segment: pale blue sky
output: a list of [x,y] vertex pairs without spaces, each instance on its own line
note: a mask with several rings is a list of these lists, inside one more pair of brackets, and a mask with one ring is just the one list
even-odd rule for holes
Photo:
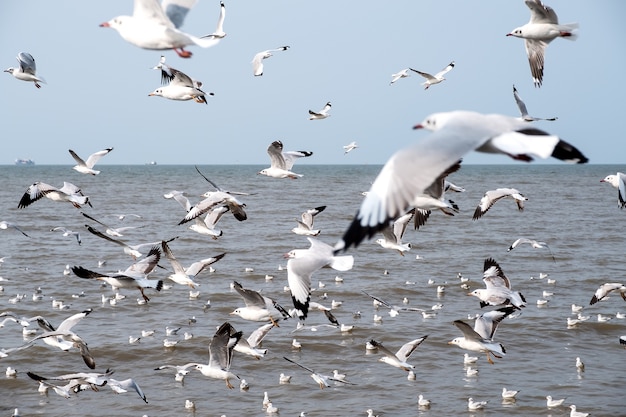
[[[383,164],[392,153],[427,134],[410,128],[432,112],[462,109],[518,116],[511,90],[514,83],[532,115],[559,118],[556,122],[541,122],[538,126],[559,135],[579,148],[594,163],[624,163],[626,156],[623,71],[626,66],[626,1],[550,0],[545,2],[556,10],[561,23],[580,22],[578,40],[555,39],[547,49],[543,87],[534,88],[522,40],[504,35],[529,20],[529,11],[522,0],[450,0],[360,1],[225,0],[227,12],[224,28],[228,35],[217,46],[207,49],[190,46],[194,58],[184,60],[171,51],[146,51],[124,42],[114,30],[97,26],[119,14],[132,14],[132,0],[83,1],[3,0],[0,4],[0,65],[3,69],[16,65],[15,55],[24,50],[35,57],[39,72],[48,82],[40,90],[3,72],[0,81],[1,128],[3,145],[0,164],[12,164],[15,158],[31,158],[39,164],[74,164],[67,150],[71,148],[82,156],[110,146],[116,149],[100,161],[104,164],[143,164],[154,159],[160,164],[268,164],[266,148],[274,140],[282,140],[286,150],[311,150],[315,154],[305,163],[318,164],[352,163]],[[206,105],[147,96],[160,85],[159,72],[151,70],[163,53],[172,66],[204,82],[204,90],[215,92]],[[201,0],[189,14],[182,30],[198,36],[213,32],[219,13],[219,0]],[[424,91],[417,73],[390,86],[391,74],[408,66],[435,74],[453,60],[457,63],[444,82]],[[250,61],[256,52],[284,45],[292,48],[265,61],[265,75],[253,77]],[[506,157],[472,153],[464,163],[509,163]],[[329,100],[333,105],[330,119],[308,121],[308,109],[319,110]],[[361,147],[344,157],[342,146],[354,140]]]

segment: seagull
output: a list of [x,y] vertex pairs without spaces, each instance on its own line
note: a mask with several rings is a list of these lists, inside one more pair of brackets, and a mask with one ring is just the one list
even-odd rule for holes
[[558,159],[573,162],[584,163],[589,160],[578,150],[558,137],[528,126],[525,122],[512,117],[494,114],[489,115],[468,111],[453,111],[431,115],[413,128],[425,128],[433,131],[428,137],[409,147],[396,152],[383,167],[363,201],[356,215],[342,238],[336,245],[336,250],[345,250],[353,245],[357,246],[363,239],[368,238],[387,225],[390,220],[395,218],[413,206],[416,200],[426,197],[433,199],[425,192],[444,172],[456,164],[467,153],[474,150],[495,153],[504,153],[518,160],[531,161],[533,155],[546,158],[552,155]]
[[356,385],[356,384],[349,382],[344,379],[335,378],[335,377],[318,373],[315,371],[288,358],[286,357],[282,357],[286,360],[294,364],[311,373],[311,377],[317,382],[320,388],[323,389],[331,386],[330,381],[344,383],[342,384]]
[[516,203],[519,211],[523,211],[524,207],[524,201],[529,200],[515,188],[499,188],[497,189],[487,191],[481,199],[479,204],[476,208],[472,219],[476,220],[483,216],[496,202],[504,198],[512,198]]
[[472,411],[482,409],[486,406],[487,402],[488,401],[473,401],[473,398],[469,397],[471,398],[468,398],[468,409]]
[[195,370],[197,366],[203,364],[193,362],[182,365],[161,365],[153,370],[174,369],[176,372],[175,377],[176,381],[183,382],[186,375],[190,372],[189,369],[193,367]]
[[245,339],[241,338],[234,348],[235,351],[251,356],[258,360],[262,358],[267,353],[267,349],[260,348],[260,344],[270,330],[274,327],[273,323],[269,323],[263,325],[255,330]]
[[77,242],[80,246],[82,242],[81,239],[80,234],[79,232],[75,232],[64,227],[58,226],[60,227],[55,227],[49,230],[52,231],[61,231],[63,236],[68,237],[74,237],[77,241]]
[[108,378],[108,385],[114,392],[118,394],[127,392],[132,389],[140,396],[145,403],[148,403],[147,399],[143,391],[137,383],[131,378],[126,379],[121,381],[112,378]]
[[622,209],[626,207],[626,174],[620,172],[616,172],[618,173],[614,175],[609,175],[604,178],[600,182],[608,183],[618,190],[618,207]]
[[9,229],[7,228],[12,228],[18,231],[27,237],[31,237],[29,235],[25,233],[22,229],[13,223],[12,222],[4,221],[0,221],[0,229],[5,230]]
[[590,301],[590,305],[596,304],[596,303],[605,299],[610,292],[614,291],[618,291],[623,299],[626,301],[626,285],[619,283],[605,283],[600,286],[596,291],[592,297]]
[[85,161],[72,150],[69,148],[69,152],[74,159],[78,163],[72,168],[80,173],[87,174],[96,175],[101,172],[93,169],[94,165],[104,156],[114,149],[111,147],[94,153],[89,156],[86,161]]
[[378,360],[390,365],[404,370],[408,372],[416,367],[406,362],[415,349],[429,336],[425,336],[411,341],[403,345],[395,354],[380,343],[372,339],[368,342],[379,349],[379,350],[386,355],[382,357]]
[[18,203],[18,208],[25,208],[43,197],[45,197],[53,201],[70,202],[74,207],[79,208],[83,205],[88,204],[90,205],[88,196],[83,195],[81,189],[75,185],[65,181],[63,187],[59,189],[45,183],[40,182],[36,182],[30,185]]
[[230,323],[226,322],[221,325],[212,338],[209,344],[209,363],[206,365],[202,364],[196,365],[196,369],[200,371],[205,376],[212,378],[225,380],[227,386],[230,390],[235,387],[230,383],[229,379],[239,379],[239,377],[230,371],[234,349],[236,345],[242,337],[242,331],[235,332]]
[[220,1],[220,12],[216,29],[213,33],[201,37],[204,38],[220,39],[225,38],[226,34],[223,29],[224,21],[226,12],[225,9],[226,9],[223,1]]
[[80,213],[87,218],[105,227],[105,233],[110,236],[117,237],[122,237],[125,231],[143,227],[144,226],[128,226],[116,228],[113,228],[83,212]]
[[[29,371],[26,373],[30,378],[43,384],[48,388],[52,388],[57,394],[68,399],[71,393],[77,393],[86,389],[91,389],[98,392],[98,388],[106,385],[109,381],[109,377],[113,374],[113,370],[108,370],[104,373],[90,373],[82,372],[65,374],[54,377],[44,377]],[[59,385],[49,381],[62,381],[66,383],[65,385]]]
[[288,319],[290,316],[288,312],[274,300],[261,294],[257,291],[243,288],[240,283],[233,281],[233,288],[244,300],[246,306],[237,308],[229,314],[239,316],[245,320],[256,321],[270,321],[277,326],[278,324],[276,319]]
[[168,67],[171,75],[169,84],[156,89],[148,96],[160,96],[172,100],[187,101],[192,99],[198,103],[208,104],[205,95],[214,96],[212,92],[207,93],[200,89],[201,83],[192,79],[191,77],[180,71],[170,67]]
[[541,249],[548,249],[551,255],[554,262],[556,262],[556,260],[553,253],[547,244],[548,243],[525,238],[519,238],[513,242],[507,250],[509,252],[516,248],[518,246],[522,244],[531,244],[532,248]]
[[80,266],[75,266],[71,268],[72,272],[77,276],[81,278],[100,280],[107,283],[116,289],[121,288],[135,288],[139,290],[146,303],[149,299],[144,292],[144,288],[153,288],[157,291],[161,290],[163,286],[163,280],[151,280],[146,278],[149,273],[155,268],[159,261],[161,254],[159,246],[154,246],[150,251],[145,258],[127,268],[125,271],[109,275],[91,271]]
[[81,320],[93,311],[91,308],[66,318],[55,330],[54,326],[42,317],[37,318],[38,325],[43,328],[44,332],[30,340],[20,347],[2,350],[6,354],[25,349],[33,345],[36,341],[41,339],[47,344],[51,346],[57,347],[62,350],[67,351],[73,347],[78,348],[85,363],[90,369],[94,369],[96,365],[94,360],[89,351],[86,343],[76,334],[70,330]]
[[414,219],[414,226],[415,231],[425,224],[430,215],[432,210],[437,209],[447,215],[452,216],[460,210],[454,201],[445,199],[445,192],[449,190],[460,192],[466,191],[462,188],[458,187],[446,180],[449,175],[459,170],[461,166],[461,159],[456,164],[454,164],[440,174],[438,178],[425,190],[424,195],[415,200],[416,207]]
[[[217,205],[212,208],[207,208],[208,211],[204,214],[204,218],[200,215],[194,219],[196,221],[188,228],[201,234],[210,236],[215,240],[223,234],[221,230],[214,228],[224,213],[229,211],[229,206],[221,206]],[[187,213],[193,208],[188,198],[184,194],[184,192],[173,190],[165,194],[164,193],[164,198],[174,198],[185,209]]]
[[378,297],[372,295],[362,290],[363,293],[368,296],[375,300],[376,305],[382,305],[390,309],[389,314],[392,317],[396,317],[402,311],[417,311],[422,312],[425,310],[414,307],[407,307],[399,305],[394,305]]
[[589,416],[589,413],[586,413],[577,411],[577,409],[576,405],[573,404],[569,406],[571,410],[570,415],[570,417],[585,417]]
[[447,65],[444,69],[434,75],[434,76],[428,73],[419,71],[412,68],[408,69],[417,73],[427,80],[421,85],[424,85],[426,90],[432,85],[440,83],[445,80],[444,75],[454,68],[455,64],[453,60],[452,62]]
[[223,258],[225,253],[220,254],[213,257],[207,258],[193,263],[188,268],[184,268],[176,258],[169,247],[166,241],[162,241],[161,244],[162,251],[165,256],[170,262],[174,273],[169,275],[168,278],[177,283],[182,285],[186,285],[193,289],[200,284],[193,281],[193,277],[197,276],[201,271]]
[[565,398],[556,400],[553,400],[552,396],[548,395],[549,396],[546,396],[547,403],[547,407],[550,408],[558,407],[558,406],[562,405],[565,400]]
[[354,262],[354,257],[350,255],[334,255],[332,246],[311,237],[306,237],[310,243],[309,249],[296,249],[289,252],[283,256],[290,259],[287,261],[288,283],[294,307],[299,320],[305,320],[308,313],[311,289],[311,278],[312,274],[323,267],[328,266],[335,270],[344,272],[352,269]]
[[327,113],[329,112],[331,107],[331,103],[327,102],[323,108],[323,109],[317,112],[313,111],[314,110],[309,110],[309,114],[310,114],[309,120],[319,120],[324,119],[331,116]]
[[519,392],[518,390],[507,390],[506,387],[503,387],[502,392],[502,398],[506,400],[513,400]]
[[288,46],[283,46],[275,49],[271,49],[257,53],[253,58],[252,62],[254,76],[262,76],[264,72],[263,60],[273,56],[272,52],[285,51],[290,48]]
[[517,90],[513,84],[513,95],[519,110],[521,114],[521,119],[527,122],[537,121],[541,120],[542,121],[554,121],[558,119],[557,117],[547,118],[539,118],[533,117],[529,115],[525,104],[519,96]]
[[396,73],[392,74],[392,80],[390,81],[390,85],[392,85],[397,81],[402,78],[405,78],[410,76],[409,72],[409,68],[405,68],[407,69],[403,69]]
[[418,399],[418,406],[424,408],[429,408],[431,404],[431,401],[427,399],[421,394],[419,394]]
[[348,154],[350,152],[355,149],[359,147],[355,141],[353,141],[347,145],[344,145],[343,147],[344,151],[344,155]]
[[483,273],[483,280],[486,286],[484,289],[477,289],[467,294],[479,298],[481,308],[488,305],[512,305],[518,309],[524,307],[526,303],[524,296],[519,291],[513,291],[509,280],[505,275],[497,262],[491,258],[486,258],[484,262]]
[[17,79],[29,82],[33,82],[37,89],[41,88],[40,82],[46,84],[46,81],[40,76],[36,76],[36,66],[34,58],[29,53],[25,52],[21,52],[16,56],[20,67],[14,68],[12,66],[3,71],[10,74]]
[[576,35],[573,31],[579,27],[578,23],[573,23],[561,25],[558,22],[558,17],[552,8],[544,5],[541,0],[526,0],[525,2],[531,13],[530,20],[527,24],[514,29],[505,36],[512,36],[524,39],[526,52],[529,62],[533,81],[536,87],[541,87],[543,78],[544,62],[545,49],[551,41],[558,37],[562,37],[571,40],[576,40]]
[[411,250],[411,243],[403,243],[402,238],[408,224],[413,218],[415,214],[415,210],[414,208],[394,220],[394,222],[381,230],[383,237],[376,240],[379,245],[386,249],[397,250],[400,255],[404,256],[404,252]]
[[267,151],[270,157],[271,166],[260,171],[257,173],[259,174],[275,178],[287,178],[296,179],[303,176],[290,171],[293,165],[298,158],[311,156],[314,153],[310,151],[283,151],[283,145],[281,141],[275,141],[270,144]]
[[183,32],[179,29],[182,25],[187,14],[197,0],[165,0],[160,4],[158,0],[135,0],[132,16],[121,15],[101,24],[100,27],[109,27],[115,29],[124,40],[140,48],[152,50],[164,50],[173,49],[181,58],[188,58],[192,56],[191,52],[184,49],[188,45],[196,45],[206,49],[219,43],[219,38],[200,38]]
[[325,206],[319,206],[314,208],[307,210],[301,214],[301,220],[297,220],[298,226],[292,229],[292,232],[299,235],[314,236],[319,235],[321,231],[313,228],[314,217],[321,212],[327,207]]
[[[94,235],[123,247],[124,253],[129,254],[134,260],[142,256],[142,254],[139,250],[143,247],[148,246],[160,245],[162,242],[154,242],[144,243],[136,245],[130,245],[125,242],[111,237],[88,225],[85,225],[88,231]],[[170,241],[175,239],[170,239]]]

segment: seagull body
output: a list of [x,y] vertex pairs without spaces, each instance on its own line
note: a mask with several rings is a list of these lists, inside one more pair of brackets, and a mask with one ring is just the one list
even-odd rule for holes
[[[214,239],[216,239],[224,233],[216,228],[216,224],[221,218],[223,214],[229,211],[229,206],[215,205],[207,209],[207,210],[203,218],[201,214],[196,217],[194,223],[188,228],[200,234],[210,236]],[[179,202],[188,214],[192,207],[190,202],[183,192],[174,190],[164,194],[164,198],[172,198]]]
[[89,156],[86,161],[85,161],[72,150],[70,148],[69,152],[74,159],[78,163],[72,168],[78,172],[86,174],[96,175],[101,172],[93,169],[94,166],[100,159],[114,149],[111,147],[94,153]]
[[557,117],[547,118],[541,118],[533,117],[529,115],[525,104],[520,97],[514,84],[513,86],[513,95],[521,115],[521,119],[527,122],[537,121],[541,120],[546,121],[554,121],[558,119]]
[[46,81],[40,76],[36,76],[36,66],[34,58],[28,53],[24,52],[20,52],[16,58],[19,64],[19,67],[10,67],[3,71],[10,74],[17,79],[29,82],[33,82],[36,88],[41,88],[40,82],[46,84]]
[[50,185],[40,182],[34,182],[27,190],[22,197],[18,205],[18,208],[25,208],[43,197],[45,197],[53,201],[70,202],[74,207],[79,208],[85,204],[90,204],[88,197],[83,195],[79,187],[68,182],[64,182],[63,188],[58,189]]
[[76,239],[78,244],[81,245],[82,241],[79,232],[75,232],[64,227],[55,227],[49,230],[52,231],[58,231],[62,232],[62,236],[68,237],[72,237]]
[[512,290],[509,279],[505,275],[497,262],[491,258],[487,258],[484,262],[483,275],[483,281],[487,287],[483,289],[477,289],[467,294],[479,298],[480,302],[481,308],[488,305],[512,305],[516,308],[519,309],[525,306],[526,302],[524,297],[520,292]]
[[546,396],[547,403],[547,407],[550,408],[558,407],[558,406],[562,405],[565,400],[565,398],[556,400],[553,400],[552,396],[548,396],[550,395]]
[[235,309],[231,314],[239,316],[245,320],[256,321],[270,321],[277,326],[277,319],[286,319],[290,317],[287,311],[274,300],[261,294],[257,291],[243,288],[240,283],[235,281],[232,286],[238,294],[244,299],[246,306]]
[[554,255],[549,247],[546,242],[543,242],[525,238],[519,238],[511,244],[507,251],[511,251],[521,244],[530,244],[532,248],[539,249],[548,249],[551,255],[554,262],[556,262]]
[[320,230],[313,229],[314,217],[321,212],[327,207],[325,206],[321,206],[306,210],[301,215],[301,220],[297,220],[298,226],[292,229],[292,232],[299,235],[316,236],[320,234]]
[[570,412],[570,417],[585,417],[589,416],[589,413],[586,413],[577,411],[577,409],[576,405],[571,404],[570,407],[571,411]]
[[224,322],[216,332],[209,345],[209,361],[208,365],[201,364],[195,367],[205,376],[216,379],[221,379],[225,380],[227,387],[230,389],[234,388],[229,379],[239,379],[239,377],[230,371],[234,349],[236,345],[242,337],[242,331],[235,332],[229,322]]
[[270,157],[271,166],[258,172],[259,174],[275,178],[288,178],[295,179],[303,175],[291,172],[294,163],[298,158],[311,156],[314,153],[310,151],[283,151],[283,145],[281,141],[275,141],[270,144],[267,151]]
[[502,393],[502,397],[503,399],[508,400],[515,399],[515,398],[519,391],[517,390],[507,390],[506,387],[503,387]]
[[421,85],[424,85],[426,90],[432,85],[440,83],[445,80],[444,75],[454,68],[455,64],[454,61],[449,64],[442,70],[434,75],[434,76],[428,73],[419,71],[412,68],[408,69],[417,73],[427,80]]
[[411,243],[403,243],[402,240],[404,233],[408,224],[413,218],[415,214],[415,209],[411,209],[409,212],[399,217],[391,224],[387,227],[381,230],[383,237],[376,240],[377,243],[384,248],[398,251],[400,255],[404,256],[404,252],[411,250]]
[[359,147],[355,141],[353,141],[347,145],[344,145],[343,147],[344,151],[344,155]]
[[205,198],[189,209],[186,215],[178,224],[180,225],[188,222],[218,207],[227,206],[234,216],[239,221],[243,221],[247,219],[247,215],[244,209],[246,205],[229,193],[221,191],[209,191],[201,195]]
[[[169,78],[169,84],[156,89],[148,96],[160,96],[172,100],[184,101],[193,100],[199,103],[208,104],[205,95],[214,96],[212,92],[207,93],[200,89],[201,83],[194,80],[186,74],[180,71],[170,67],[167,67],[171,76],[165,78]],[[162,71],[162,79],[164,78]],[[163,66],[162,62],[160,65]]]
[[407,69],[403,69],[396,73],[392,74],[392,80],[390,81],[390,85],[394,84],[397,81],[402,78],[405,78],[410,76],[409,72],[409,68],[405,68]]
[[444,113],[435,113],[413,128],[425,128],[433,131],[429,136],[408,148],[396,152],[386,163],[370,188],[350,226],[336,246],[336,250],[344,250],[353,245],[358,245],[363,239],[368,238],[411,207],[418,206],[414,203],[422,197],[433,198],[425,192],[444,172],[454,166],[467,153],[474,150],[483,152],[507,154],[515,159],[527,161],[533,160],[531,155],[545,158],[552,156],[562,160],[581,163],[587,162],[587,158],[575,148],[557,137],[533,128],[529,130],[528,124],[516,118],[494,114],[489,115],[466,111],[455,111]]
[[193,289],[200,284],[193,281],[193,277],[197,276],[200,272],[225,256],[225,253],[198,261],[191,264],[188,268],[184,268],[176,258],[165,241],[161,241],[162,252],[170,262],[170,263],[174,272],[167,277],[180,285],[186,285]]
[[264,72],[263,60],[273,56],[272,52],[285,51],[290,48],[288,46],[284,46],[274,49],[267,50],[257,53],[253,58],[252,62],[253,72],[254,76],[262,76]]
[[529,62],[533,81],[536,87],[541,87],[543,78],[544,62],[545,50],[549,43],[558,37],[562,37],[571,40],[575,40],[576,35],[573,31],[579,27],[577,23],[564,24],[562,25],[558,23],[558,17],[552,8],[543,4],[541,0],[526,0],[525,3],[530,10],[531,15],[528,23],[520,27],[514,29],[506,36],[512,36],[524,39],[526,52]]
[[620,172],[616,172],[618,173],[614,175],[609,175],[604,178],[599,182],[605,182],[611,185],[618,190],[618,207],[622,209],[626,207],[626,174]]
[[523,212],[524,206],[524,201],[529,200],[516,189],[512,188],[498,188],[498,189],[487,191],[481,199],[479,204],[476,208],[473,216],[473,220],[477,220],[481,217],[498,201],[505,198],[511,198],[516,202],[518,210]]
[[338,271],[347,271],[353,268],[354,262],[353,256],[338,255],[334,255],[333,248],[325,243],[311,237],[307,237],[310,244],[309,249],[295,249],[284,255],[289,259],[287,263],[287,273],[288,284],[291,294],[293,304],[299,319],[303,320],[307,317],[309,306],[311,287],[311,275],[323,267],[328,266]]
[[205,48],[213,46],[219,42],[219,38],[201,38],[179,31],[189,10],[196,2],[196,0],[167,0],[159,4],[158,0],[134,0],[133,16],[118,16],[100,25],[100,27],[109,27],[115,29],[124,40],[140,48],[152,50],[164,50],[173,49],[180,57],[187,58],[191,57],[192,53],[184,49],[187,45],[195,45]]
[[626,301],[626,285],[619,283],[605,283],[598,288],[592,297],[590,301],[590,305],[596,304],[596,303],[605,299],[610,292],[614,291],[618,291],[623,299]]
[[323,108],[323,109],[317,112],[313,111],[314,110],[309,110],[309,116],[310,114],[309,120],[319,120],[324,119],[330,116],[329,112],[331,108],[331,103],[327,102]]
[[411,341],[405,344],[395,353],[394,353],[385,347],[381,343],[374,340],[373,339],[368,342],[377,348],[386,355],[382,357],[378,360],[395,367],[405,370],[407,372],[415,368],[415,367],[407,362],[408,359],[415,350],[428,336],[425,336]]
[[468,409],[472,411],[483,409],[486,405],[488,401],[473,401],[473,398],[469,397],[471,398],[468,398]]
[[235,351],[254,357],[256,359],[260,359],[267,353],[267,349],[260,348],[260,344],[270,330],[274,327],[273,323],[269,323],[263,325],[255,330],[245,339],[241,338],[234,348]]

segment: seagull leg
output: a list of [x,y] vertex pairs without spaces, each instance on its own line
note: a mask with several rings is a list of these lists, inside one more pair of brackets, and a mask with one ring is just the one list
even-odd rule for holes
[[276,327],[280,327],[278,323],[274,318],[270,316],[270,320],[272,324]]
[[149,298],[145,295],[142,287],[139,287],[139,289],[142,295],[143,299],[147,302],[149,301]]
[[41,88],[41,85],[36,82],[34,82],[34,84],[38,89]]
[[173,50],[182,58],[190,58],[192,55],[193,54],[189,51],[187,51],[183,48],[174,48]]
[[233,389],[234,387],[227,378],[225,381],[226,381],[226,384],[229,389]]
[[486,353],[487,359],[490,364],[494,364],[494,362],[491,358],[490,353],[488,350]]

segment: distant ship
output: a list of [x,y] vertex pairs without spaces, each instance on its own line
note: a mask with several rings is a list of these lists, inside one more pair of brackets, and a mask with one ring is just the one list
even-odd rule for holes
[[35,165],[35,162],[31,159],[23,159],[19,158],[15,160],[15,165],[29,165],[27,166]]
[[148,165],[157,165],[157,162],[155,161],[150,161],[150,162],[146,164]]

